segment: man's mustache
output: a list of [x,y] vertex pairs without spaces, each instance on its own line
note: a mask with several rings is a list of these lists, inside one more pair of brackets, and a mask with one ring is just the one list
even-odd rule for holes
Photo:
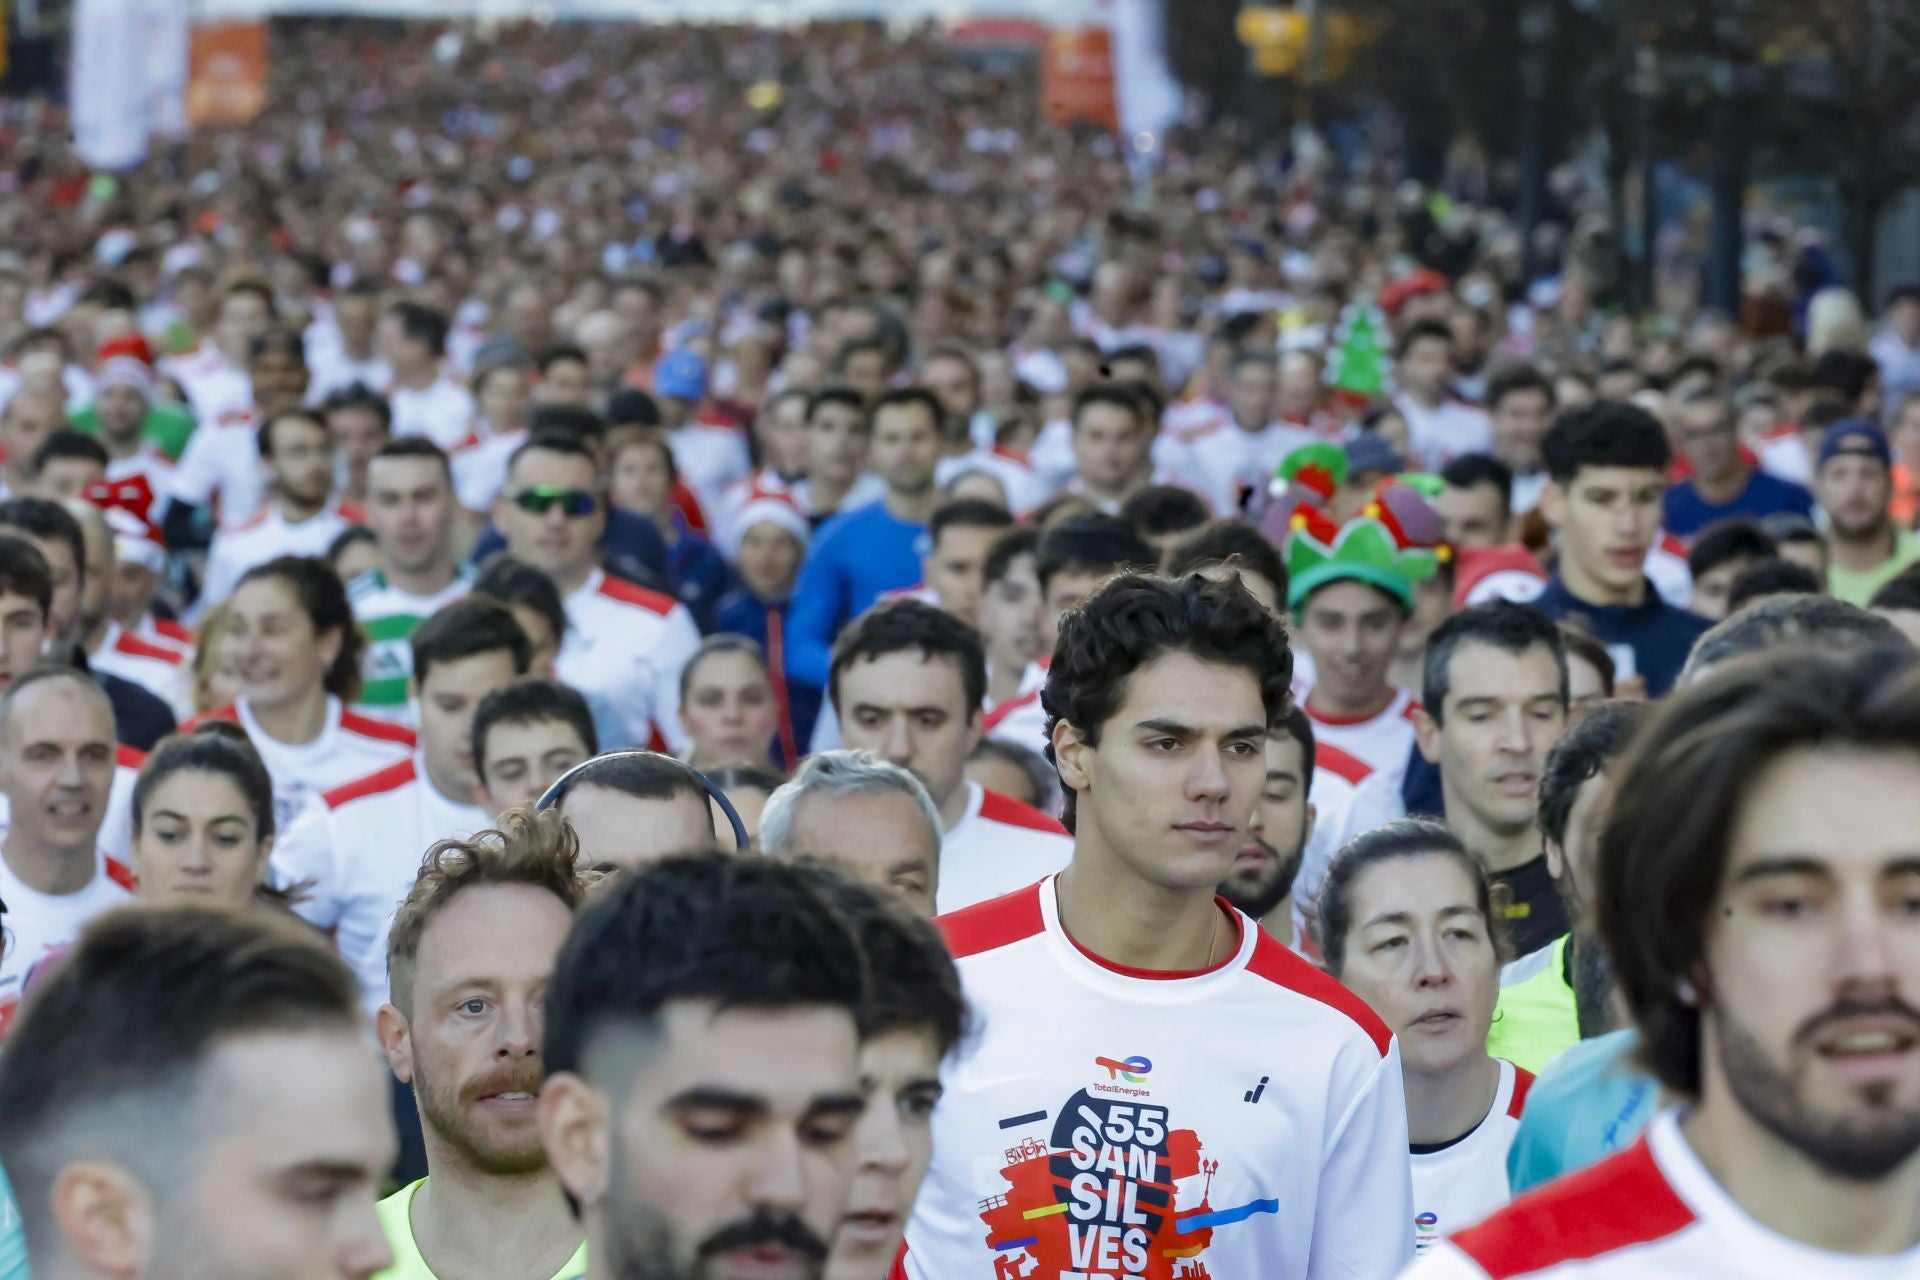
[[801,1220],[789,1214],[777,1214],[761,1211],[749,1219],[722,1227],[703,1242],[698,1251],[701,1257],[769,1244],[781,1245],[811,1260],[824,1261],[828,1254],[828,1246]]

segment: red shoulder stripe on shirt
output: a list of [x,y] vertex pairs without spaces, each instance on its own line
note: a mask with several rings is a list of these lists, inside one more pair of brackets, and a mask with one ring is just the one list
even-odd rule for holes
[[185,661],[185,655],[179,650],[143,639],[129,632],[124,631],[117,637],[114,647],[115,651],[137,657],[161,661],[176,666]]
[[979,813],[980,818],[1006,825],[1016,826],[1064,836],[1069,835],[1063,825],[1041,811],[1000,793],[982,787],[983,797]]
[[1670,555],[1683,559],[1687,558],[1689,550],[1687,544],[1675,535],[1671,533],[1663,531],[1659,544],[1659,549]]
[[343,729],[361,736],[412,747],[416,744],[417,736],[414,730],[402,725],[368,716],[343,708],[339,722]]
[[195,644],[195,636],[192,630],[175,620],[156,617],[153,621],[153,629],[162,636],[190,647]]
[[208,721],[217,720],[237,723],[239,719],[236,706],[232,703],[222,707],[210,710],[193,717],[179,727],[181,732],[191,732]]
[[663,615],[668,614],[677,602],[673,597],[638,586],[608,574],[603,577],[596,593],[627,604],[645,608],[652,612]]
[[121,743],[116,749],[115,763],[117,767],[135,770],[140,768],[146,758],[146,753],[136,748]]
[[1417,716],[1422,709],[1418,699],[1410,699],[1402,714],[1403,718],[1409,722],[1416,722]]
[[416,773],[413,759],[409,758],[322,793],[322,799],[329,808],[337,808],[354,800],[395,790],[415,780]]
[[108,878],[130,893],[137,894],[140,885],[137,876],[132,869],[118,859],[108,856],[105,860],[105,868]]
[[1514,1074],[1514,1080],[1512,1093],[1506,1115],[1516,1120],[1521,1118],[1526,1098],[1536,1078],[1533,1073],[1515,1064],[1511,1064]]
[[951,953],[956,960],[997,949],[1039,934],[1045,930],[1039,895],[1043,887],[1036,884],[937,918],[935,922],[945,937]]
[[1372,771],[1372,767],[1362,760],[1331,743],[1315,742],[1314,761],[1316,770],[1323,768],[1353,784],[1357,785],[1368,777]]
[[1347,1016],[1371,1039],[1384,1057],[1392,1040],[1392,1032],[1367,1004],[1335,979],[1321,972],[1276,939],[1262,931],[1247,965],[1248,972],[1321,1003]]
[[1453,1235],[1450,1240],[1494,1280],[1506,1280],[1543,1271],[1569,1261],[1590,1259],[1672,1235],[1694,1223],[1695,1215],[1672,1189],[1656,1164],[1645,1136],[1631,1147],[1595,1165],[1553,1181],[1508,1204],[1478,1225]]
[[990,732],[996,728],[1015,711],[1032,704],[1039,699],[1041,691],[1037,689],[1004,701],[983,716],[982,723],[982,732]]

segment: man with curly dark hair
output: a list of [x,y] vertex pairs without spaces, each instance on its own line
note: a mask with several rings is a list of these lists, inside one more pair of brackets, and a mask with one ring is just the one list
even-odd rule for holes
[[981,1031],[958,1052],[934,1124],[934,1162],[907,1231],[906,1276],[1144,1274],[1166,1257],[1199,1258],[1214,1275],[1391,1275],[1412,1256],[1412,1208],[1398,1049],[1391,1033],[1364,1004],[1215,895],[1245,844],[1264,779],[1267,730],[1286,711],[1292,664],[1283,627],[1240,584],[1119,574],[1065,616],[1044,692],[1050,757],[1061,777],[1074,847],[1069,867],[1031,887],[941,919]]

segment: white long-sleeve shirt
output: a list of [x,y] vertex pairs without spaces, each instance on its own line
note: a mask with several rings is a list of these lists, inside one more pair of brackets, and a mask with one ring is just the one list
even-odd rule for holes
[[1061,1280],[1178,1274],[1277,1280],[1391,1277],[1413,1256],[1413,1209],[1399,1053],[1392,1034],[1360,1000],[1234,911],[1239,943],[1225,963],[1184,975],[1126,970],[1085,951],[1061,928],[1051,878],[1031,888],[941,919],[979,1028],[949,1061],[933,1123],[933,1163],[907,1227],[904,1271],[911,1280]]

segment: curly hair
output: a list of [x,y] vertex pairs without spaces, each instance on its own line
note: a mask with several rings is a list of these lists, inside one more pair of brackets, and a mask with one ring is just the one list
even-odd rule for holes
[[[1061,720],[1073,725],[1086,743],[1096,746],[1102,729],[1124,700],[1129,675],[1165,653],[1183,652],[1203,661],[1246,669],[1258,682],[1269,725],[1279,720],[1289,707],[1293,664],[1285,629],[1238,581],[1219,583],[1194,575],[1178,581],[1126,571],[1108,580],[1079,607],[1065,614],[1041,701],[1047,717],[1047,759],[1058,767],[1051,736]],[[1070,832],[1075,829],[1076,795],[1066,787],[1063,820]]]

